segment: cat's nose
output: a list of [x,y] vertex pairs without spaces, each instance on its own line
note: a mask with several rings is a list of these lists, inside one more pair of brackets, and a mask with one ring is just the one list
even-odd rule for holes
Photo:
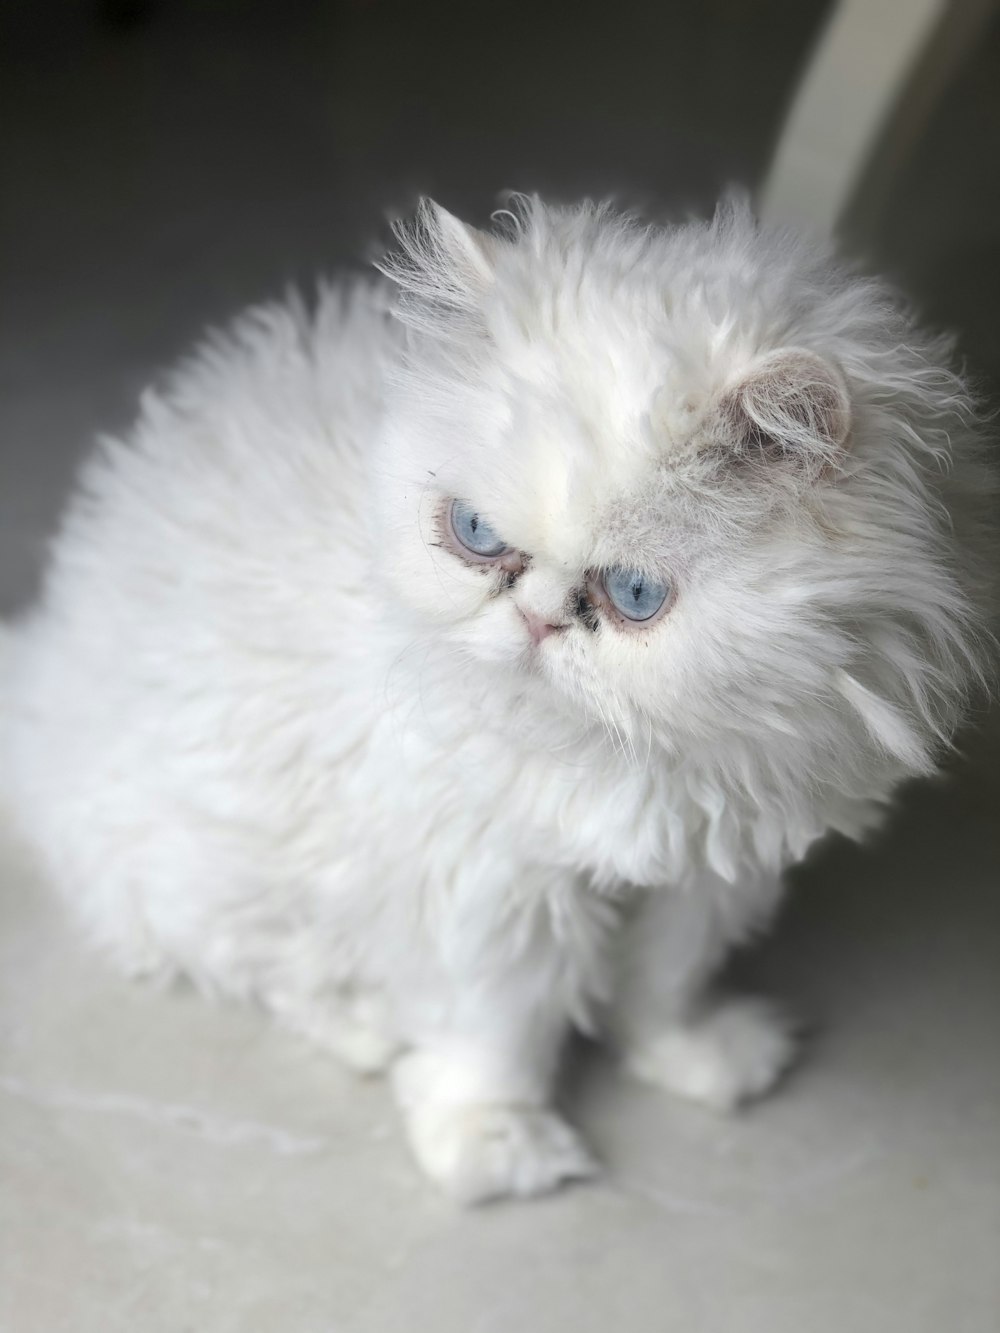
[[566,622],[552,623],[544,617],[522,608],[518,608],[521,616],[526,624],[533,644],[537,645],[550,635],[566,628]]

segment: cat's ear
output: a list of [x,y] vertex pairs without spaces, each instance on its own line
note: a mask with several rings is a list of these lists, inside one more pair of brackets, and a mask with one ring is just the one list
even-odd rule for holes
[[377,266],[401,289],[405,299],[403,312],[412,322],[429,323],[434,317],[468,315],[476,311],[495,280],[495,266],[500,240],[463,222],[432,200],[424,198],[421,202],[412,221],[395,223],[393,230],[399,247]]
[[421,202],[424,224],[435,237],[439,252],[472,286],[490,287],[495,279],[495,260],[499,243],[497,238],[462,221],[434,201],[427,198]]
[[718,404],[715,433],[729,456],[752,463],[794,466],[809,475],[816,475],[838,464],[847,449],[851,426],[851,406],[847,387],[839,370],[814,353],[803,349],[781,349],[755,362],[736,382],[725,390]]

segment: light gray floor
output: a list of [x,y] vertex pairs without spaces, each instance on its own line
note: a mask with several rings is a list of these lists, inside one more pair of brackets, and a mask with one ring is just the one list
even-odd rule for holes
[[[779,931],[736,969],[740,979],[788,999],[816,1024],[799,1070],[772,1099],[737,1119],[718,1119],[627,1084],[592,1051],[580,1053],[564,1097],[607,1165],[604,1180],[545,1201],[462,1214],[429,1192],[409,1162],[384,1087],[361,1083],[246,1012],[125,984],[84,951],[11,839],[0,830],[0,1333],[361,1333],[556,1330],[591,1333],[997,1333],[1000,1319],[1000,741],[996,725],[972,731],[950,780],[908,792],[892,828],[867,850],[832,844],[801,872]],[[460,32],[438,40],[421,31],[418,6],[252,6],[252,24],[224,3],[176,6],[133,33],[101,33],[58,4],[55,37],[34,17],[17,32],[16,59],[0,80],[4,152],[0,438],[0,611],[27,600],[76,459],[95,430],[126,421],[134,391],[208,319],[360,250],[380,209],[425,182],[483,215],[497,186],[547,184],[563,195],[629,183],[644,197],[703,201],[729,173],[760,174],[794,67],[822,6],[769,4],[756,24],[739,5],[709,4],[699,16],[626,6],[615,25],[584,5],[574,31],[554,19],[477,25],[452,6]],[[935,154],[914,165],[876,247],[937,314],[955,324],[986,383],[999,378],[995,310],[998,192],[976,163],[1000,158],[996,30],[934,127]],[[732,85],[748,69],[752,97]]]

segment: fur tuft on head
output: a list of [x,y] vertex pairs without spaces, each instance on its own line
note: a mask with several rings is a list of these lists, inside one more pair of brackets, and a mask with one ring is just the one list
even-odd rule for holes
[[496,252],[501,243],[498,239],[461,221],[433,200],[424,197],[420,202],[412,222],[398,221],[392,227],[399,248],[385,257],[376,267],[396,285],[401,293],[397,312],[404,321],[426,331],[467,321],[479,307],[483,294],[493,284]]

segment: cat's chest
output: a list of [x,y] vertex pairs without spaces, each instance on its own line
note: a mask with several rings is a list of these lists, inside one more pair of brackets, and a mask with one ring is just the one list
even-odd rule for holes
[[522,743],[512,735],[478,735],[474,744],[457,749],[449,766],[458,802],[477,821],[527,861],[583,873],[607,888],[623,883],[649,885],[682,879],[699,861],[706,819],[703,811],[687,786],[653,764],[641,765],[626,757],[584,744],[554,752]]
[[639,754],[610,742],[604,731],[561,716],[550,703],[544,708],[530,692],[486,695],[470,702],[460,688],[446,696],[428,679],[414,693],[420,705],[379,712],[368,754],[365,811],[392,812],[378,846],[389,855],[406,857],[409,844],[433,853],[435,867],[484,864],[551,869],[584,876],[603,888],[680,884],[706,868],[731,879],[751,855],[753,813],[722,792],[694,764],[671,764],[653,749]]

